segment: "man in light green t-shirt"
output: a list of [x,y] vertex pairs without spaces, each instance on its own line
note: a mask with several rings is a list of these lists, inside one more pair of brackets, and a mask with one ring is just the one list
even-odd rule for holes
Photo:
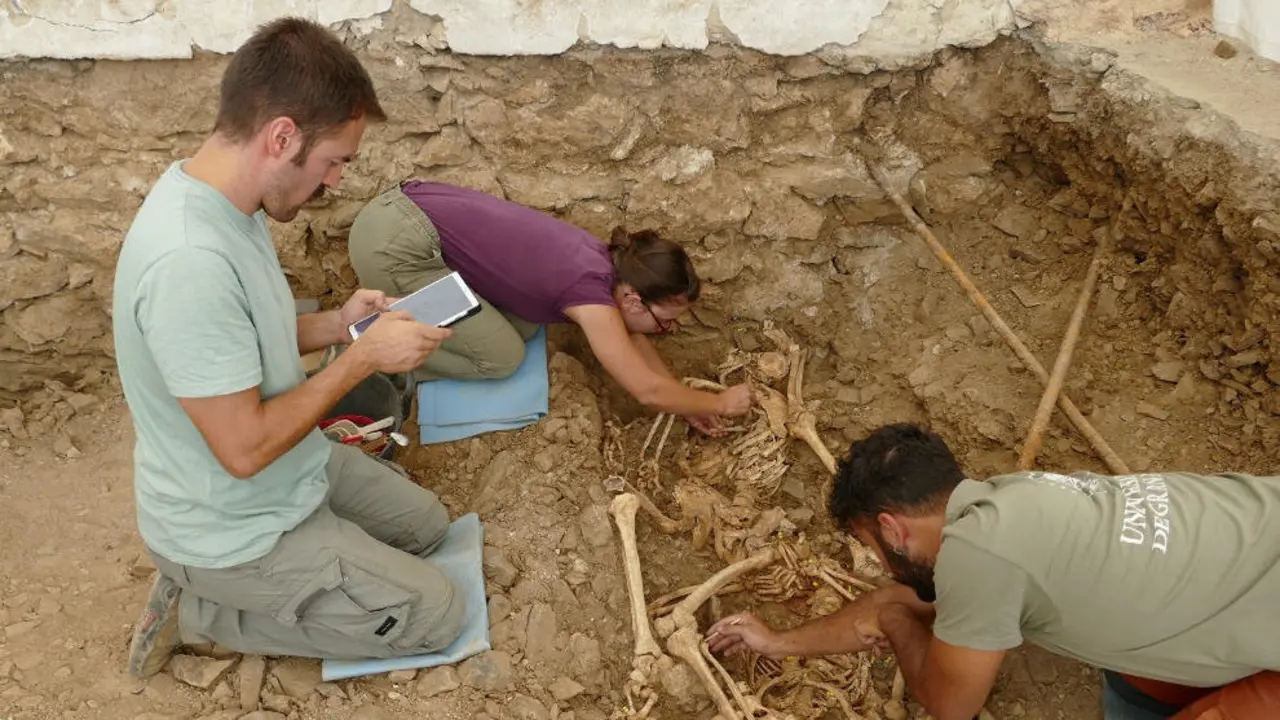
[[816,655],[892,647],[912,695],[938,720],[974,718],[985,703],[1005,653],[1026,641],[1104,670],[1106,718],[1164,718],[1212,690],[1280,667],[1280,480],[1232,473],[1204,476],[1175,472],[1109,477],[1087,473],[1019,472],[978,481],[967,479],[941,437],[912,426],[892,424],[853,444],[839,471],[828,505],[836,523],[874,550],[899,583],[868,594],[831,615],[787,632],[775,632],[750,615],[728,617],[709,630],[712,649],[723,652],[746,646],[769,655]]
[[307,379],[300,356],[326,346],[350,343],[345,326],[371,312],[388,309],[383,293],[360,290],[339,310],[299,316],[267,228],[267,217],[288,223],[305,203],[338,185],[345,164],[355,155],[367,123],[385,119],[368,74],[335,36],[318,24],[287,17],[264,26],[233,55],[223,77],[220,106],[213,134],[192,158],[172,164],[149,192],[125,239],[115,275],[113,329],[118,368],[135,429],[135,490],[139,531],[159,570],[130,649],[129,670],[142,678],[156,673],[181,643],[216,642],[243,652],[318,657],[386,657],[441,649],[457,635],[463,614],[463,596],[426,558],[448,529],[448,514],[435,496],[356,448],[329,443],[316,425],[339,400],[373,372],[401,373],[417,366],[449,333],[388,312],[326,368]]

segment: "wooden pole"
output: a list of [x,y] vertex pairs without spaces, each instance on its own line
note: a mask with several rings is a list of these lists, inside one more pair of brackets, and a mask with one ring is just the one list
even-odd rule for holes
[[[1024,344],[1003,320],[911,207],[884,179],[882,173],[868,161],[868,168],[884,192],[898,208],[914,231],[926,242],[934,254],[949,271],[997,332],[1013,350],[1020,360],[1047,385],[1050,379],[1049,374]],[[1086,439],[1114,474],[1130,474],[1128,467],[1065,394],[1058,393],[1057,404],[1075,427]]]
[[1029,470],[1035,463],[1036,457],[1042,447],[1043,435],[1062,389],[1072,358],[1084,318],[1093,295],[1102,260],[1109,246],[1109,235],[1103,237],[1098,243],[1091,263],[1052,371],[1023,445],[1017,467],[1021,470]]

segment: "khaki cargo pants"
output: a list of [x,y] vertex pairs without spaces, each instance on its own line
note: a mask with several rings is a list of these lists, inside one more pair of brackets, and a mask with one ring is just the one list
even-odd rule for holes
[[459,635],[465,607],[464,593],[430,563],[430,553],[442,540],[449,525],[448,513],[436,496],[357,448],[335,444],[327,469],[330,486],[329,498],[309,518],[282,536],[273,550],[261,559],[226,569],[205,569],[178,565],[152,553],[157,569],[182,587],[179,612],[181,641],[187,644],[215,642],[240,652],[268,655],[342,659],[395,657],[441,650]]
[[[349,235],[349,256],[361,287],[378,290],[395,297],[403,297],[453,272],[444,262],[438,231],[425,214],[397,185],[373,199],[356,217]],[[524,358],[525,342],[537,332],[539,325],[525,321],[508,312],[496,309],[487,300],[480,298],[481,312],[452,326],[453,334],[414,371],[415,382],[442,378],[471,379],[507,377],[517,370]]]

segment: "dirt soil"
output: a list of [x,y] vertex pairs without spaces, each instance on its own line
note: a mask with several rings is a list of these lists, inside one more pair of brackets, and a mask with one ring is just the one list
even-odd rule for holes
[[[631,639],[616,536],[608,516],[603,457],[607,420],[623,430],[625,461],[632,469],[652,422],[584,357],[581,338],[565,327],[552,332],[552,415],[528,429],[440,446],[411,448],[398,457],[422,483],[436,490],[454,513],[477,511],[485,518],[494,656],[453,671],[414,672],[321,685],[315,661],[274,662],[259,695],[252,663],[232,656],[230,669],[209,658],[185,683],[167,672],[143,684],[122,673],[129,631],[154,571],[143,558],[132,520],[130,424],[119,400],[78,412],[66,425],[77,449],[67,457],[48,443],[19,443],[0,453],[1,544],[5,549],[6,578],[0,589],[0,709],[12,718],[240,718],[243,686],[267,708],[251,718],[529,717],[601,718],[618,705],[629,663]],[[860,296],[823,324],[853,345],[846,351],[864,359],[855,377],[836,380],[830,358],[811,361],[805,396],[819,400],[819,427],[837,453],[846,439],[893,420],[925,420],[942,431],[975,477],[1011,468],[1017,448],[1002,441],[1025,426],[1039,398],[1039,388],[914,236],[901,226],[866,227],[835,262],[848,266]],[[1239,453],[1242,437],[1223,389],[1194,378],[1159,352],[1160,341],[1133,318],[1143,280],[1135,258],[1117,252],[1102,272],[1103,299],[1094,306],[1067,386],[1114,445],[1136,467],[1265,471],[1279,460],[1276,443],[1262,453]],[[1017,222],[1052,226],[1060,205],[1032,173],[1009,170],[1008,202],[990,222],[977,219],[943,221],[937,232],[1006,319],[1046,361],[1051,357],[1088,263],[1088,255],[1019,241]],[[989,708],[1000,718],[1098,718],[1098,678],[1094,671],[1031,649],[1008,660]],[[723,564],[709,550],[690,553],[687,537],[665,537],[642,517],[640,539],[649,599],[706,578]],[[661,343],[665,353],[684,374],[708,377],[732,345],[751,351],[771,349],[757,324],[743,322],[721,330],[693,326]],[[846,562],[817,496],[824,472],[805,445],[792,443],[793,470],[777,501],[821,550]],[[1103,469],[1077,435],[1057,419],[1042,456],[1046,467]],[[763,606],[740,593],[723,598],[718,613],[751,606],[782,625],[798,622],[808,611],[804,602]],[[663,457],[663,488],[671,488],[686,441],[698,442],[677,422]],[[685,706],[661,706],[663,717],[710,716],[695,695]],[[887,697],[891,663],[882,659],[874,669],[881,697]],[[670,496],[660,489],[654,499],[670,509]]]
[[[620,430],[624,464],[633,471],[653,419],[606,379],[575,331],[556,327],[551,334],[551,415],[530,428],[441,446],[408,448],[395,458],[457,514],[475,511],[486,521],[486,569],[494,651],[451,668],[321,684],[317,661],[243,658],[216,648],[193,648],[173,668],[144,683],[123,673],[129,634],[153,574],[137,537],[132,506],[130,425],[110,376],[73,389],[55,387],[36,429],[62,428],[27,439],[0,434],[0,718],[279,720],[283,718],[605,718],[622,705],[633,645],[617,534],[607,511],[611,427]],[[833,243],[814,243],[804,265],[835,269],[821,307],[804,304],[807,288],[780,284],[760,290],[794,299],[777,323],[813,349],[804,395],[816,403],[819,431],[837,456],[849,441],[886,422],[926,421],[946,437],[972,477],[1010,470],[1042,390],[917,237],[893,217],[852,226]],[[1280,462],[1280,377],[1259,348],[1263,333],[1247,322],[1208,337],[1198,321],[1219,311],[1191,286],[1233,293],[1232,274],[1216,251],[1145,244],[1133,232],[1107,259],[1065,390],[1134,469],[1269,472]],[[940,239],[1046,367],[1050,367],[1089,263],[1093,238],[1113,220],[1107,207],[1090,202],[1030,145],[970,181],[968,201],[915,189]],[[1026,648],[1007,660],[988,707],[997,719],[1086,720],[1100,717],[1097,671]],[[729,313],[705,313],[659,345],[680,374],[710,378],[732,348],[751,353],[773,349],[759,322]],[[781,490],[770,498],[817,551],[849,566],[849,555],[825,517],[820,491],[824,471],[806,446],[794,441],[786,448],[793,466]],[[710,548],[691,551],[689,534],[666,536],[641,514],[639,536],[648,599],[700,581],[724,565]],[[743,591],[711,603],[701,620],[750,606],[782,625],[824,611],[816,590],[786,602],[762,603]],[[1085,442],[1056,415],[1039,460],[1044,468],[1105,470]],[[661,484],[648,491],[671,514],[680,461],[722,441],[695,439],[679,421],[663,450]],[[892,659],[871,666],[872,691],[848,698],[867,717],[878,716],[892,677]],[[692,691],[660,703],[655,717],[712,717],[708,698]],[[1160,40],[1133,55],[1154,68],[1184,49]],[[1121,224],[1165,230],[1158,219],[1129,216]],[[800,693],[798,709],[824,705],[824,698]],[[748,668],[738,659],[725,665],[736,678],[747,678]],[[1261,114],[1253,98],[1250,118],[1276,117],[1276,108]]]

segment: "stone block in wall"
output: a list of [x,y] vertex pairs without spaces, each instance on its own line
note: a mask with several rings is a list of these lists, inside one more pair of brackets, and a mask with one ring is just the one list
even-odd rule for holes
[[[36,196],[35,187],[43,173],[35,168],[39,167],[33,163],[4,168],[5,172],[0,175],[0,212],[25,212],[44,206],[44,201]],[[13,230],[17,233],[17,224],[15,220]]]
[[606,241],[610,238],[614,227],[624,226],[624,213],[618,205],[610,203],[594,201],[576,203],[570,206],[563,216],[565,221],[585,230]]
[[[679,91],[665,93],[647,102],[640,102],[640,110],[648,116],[650,123],[664,142],[675,146],[684,145],[709,148],[717,154],[747,147],[751,140],[751,120],[748,110],[748,100],[739,83],[720,76],[672,78],[672,87]],[[688,98],[697,98],[698,102],[690,102]]]
[[744,234],[761,236],[774,240],[796,239],[813,240],[818,237],[827,217],[823,211],[790,191],[786,186],[770,185],[751,185],[747,191],[753,203],[753,208],[743,227]]
[[7,308],[17,301],[38,298],[51,294],[67,286],[69,282],[67,263],[58,256],[40,257],[20,252],[18,255],[5,259],[0,259],[0,310]]
[[753,255],[749,256],[747,245],[744,241],[727,243],[724,247],[713,251],[701,248],[689,248],[690,254],[699,275],[704,281],[715,284],[727,282],[737,277],[747,266],[758,264],[758,259]]
[[[0,167],[30,163],[38,157],[35,151],[35,144],[26,133],[20,133],[11,128],[7,128],[0,131]],[[7,137],[5,130],[9,133]]]
[[812,202],[823,204],[836,197],[858,200],[883,198],[883,194],[860,156],[847,152],[839,157],[803,160],[779,167],[767,167],[760,171],[760,179],[767,184],[788,188]]
[[481,98],[463,108],[464,126],[473,139],[491,151],[524,155],[532,163],[586,152],[613,149],[634,111],[626,99],[595,93],[580,102],[552,108],[526,106],[511,107],[491,98]]
[[[86,138],[120,140],[130,148],[185,132],[203,133],[212,129],[217,111],[217,98],[222,75],[196,63],[99,63],[74,78],[62,92],[72,91],[67,103],[57,109],[56,120],[69,129]],[[27,95],[45,103],[51,102],[42,89]]]
[[662,156],[653,166],[653,172],[664,181],[679,185],[684,184],[703,176],[715,166],[714,152],[706,148],[697,148],[684,145],[672,149]]
[[274,247],[294,292],[301,295],[311,297],[322,295],[328,290],[326,278],[321,265],[321,253],[317,243],[312,244],[311,212],[303,212],[290,223],[280,223],[269,221]]
[[37,254],[53,254],[91,264],[114,264],[125,234],[135,212],[135,208],[122,208],[123,212],[106,210],[90,213],[70,212],[55,208],[48,208],[26,213],[17,213],[12,216],[16,241],[20,246]]
[[388,117],[386,128],[373,128],[370,132],[378,132],[389,140],[397,140],[409,135],[435,132],[440,129],[439,94],[427,79],[413,67],[402,68],[376,65],[371,68],[380,103]]
[[4,215],[0,215],[0,262],[16,254],[18,250],[11,222],[8,217]]
[[415,166],[425,168],[460,165],[466,164],[473,157],[472,140],[463,129],[456,125],[449,125],[440,129],[439,133],[428,138],[414,161]]
[[762,160],[773,163],[785,162],[800,158],[829,157],[837,153],[837,138],[833,130],[830,108],[810,105],[788,109],[754,121],[755,140],[759,143]]
[[1001,192],[1000,182],[994,177],[991,163],[982,157],[972,154],[959,154],[928,166],[917,172],[908,185],[909,199],[915,210],[927,221],[941,215],[968,214],[974,211],[979,204]]
[[4,311],[3,318],[6,332],[0,335],[0,348],[30,352],[46,350],[55,342],[59,354],[65,356],[86,354],[99,355],[110,353],[110,318],[101,310],[99,302],[91,288],[85,288],[80,290],[55,294],[27,303],[12,306]]
[[46,179],[35,186],[33,190],[41,205],[56,205],[60,212],[91,210],[122,211],[135,212],[154,182],[156,174],[151,166],[134,163],[113,165],[98,165],[81,168],[64,166],[60,174]]
[[459,166],[455,167],[439,168],[432,169],[429,173],[422,175],[422,179],[465,187],[485,192],[500,198],[506,198],[505,189],[499,181],[495,170],[488,166]]
[[506,104],[491,97],[463,98],[454,96],[452,106],[471,137],[481,145],[491,149],[499,149],[506,140],[511,130]]
[[544,210],[560,210],[579,200],[620,200],[624,192],[622,181],[618,177],[599,170],[567,174],[548,169],[539,173],[524,173],[512,171],[499,172],[498,179],[508,199],[521,204]]
[[743,179],[736,173],[716,167],[703,177],[685,185],[672,185],[655,176],[646,179],[633,187],[626,204],[627,221],[629,225],[652,227],[669,231],[694,239],[716,231],[739,226],[751,213],[751,202],[744,189]]

